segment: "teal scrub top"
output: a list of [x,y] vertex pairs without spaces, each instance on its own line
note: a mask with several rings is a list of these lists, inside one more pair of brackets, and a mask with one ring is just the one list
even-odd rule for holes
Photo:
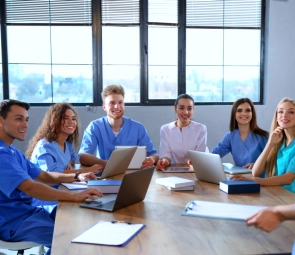
[[[285,139],[277,154],[277,158],[275,176],[282,175],[288,172],[291,172],[295,174],[295,139],[293,139],[293,140],[286,148],[285,143]],[[289,185],[282,185],[284,188],[294,193],[295,193],[295,180]]]

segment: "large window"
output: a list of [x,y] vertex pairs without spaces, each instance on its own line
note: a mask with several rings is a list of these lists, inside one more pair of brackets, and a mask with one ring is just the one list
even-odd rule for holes
[[[263,49],[265,0],[139,0],[28,0],[24,1],[14,0],[6,0],[1,2],[1,7],[6,10],[0,12],[1,28],[6,30],[1,39],[7,48],[0,59],[0,99],[7,97],[26,101],[38,105],[45,105],[57,102],[66,101],[79,105],[101,105],[100,93],[104,87],[110,84],[121,84],[125,89],[125,102],[132,105],[171,105],[180,93],[189,93],[199,104],[228,104],[241,97],[248,97],[258,103],[263,103],[262,91],[263,85],[264,54]],[[2,80],[6,81],[3,89]]]

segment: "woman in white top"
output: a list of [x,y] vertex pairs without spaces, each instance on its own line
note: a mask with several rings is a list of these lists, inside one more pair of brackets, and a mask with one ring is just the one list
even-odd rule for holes
[[189,159],[188,151],[193,150],[205,152],[206,148],[207,140],[207,130],[205,125],[196,122],[191,120],[194,110],[194,101],[192,97],[187,94],[180,94],[175,102],[174,109],[177,116],[177,120],[167,124],[163,125],[160,130],[160,148],[159,152],[160,159],[157,164],[157,169],[160,170],[170,165],[176,163],[181,164],[188,163]]

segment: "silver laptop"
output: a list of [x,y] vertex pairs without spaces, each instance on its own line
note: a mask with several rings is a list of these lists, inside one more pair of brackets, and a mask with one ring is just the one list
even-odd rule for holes
[[[137,146],[137,149],[128,167],[128,169],[140,169],[143,162],[147,155],[147,151],[146,146]],[[135,146],[116,146],[115,149],[117,150],[129,148]]]
[[124,173],[127,169],[137,148],[135,145],[134,147],[126,148],[127,149],[117,150],[113,151],[103,171],[101,172],[95,173],[98,179],[102,179],[108,177],[121,174]]
[[194,170],[195,173],[198,180],[205,181],[217,184],[221,181],[227,180],[220,157],[218,154],[214,154],[196,151],[189,150],[189,154]]
[[143,169],[139,171],[135,171],[124,175],[118,194],[114,194],[110,195],[88,202],[79,205],[83,207],[100,210],[108,211],[112,212],[126,207],[142,201],[145,197],[153,174],[156,167],[151,167],[149,168]]

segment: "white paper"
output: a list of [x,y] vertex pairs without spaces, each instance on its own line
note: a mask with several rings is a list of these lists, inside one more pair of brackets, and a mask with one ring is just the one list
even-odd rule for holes
[[203,201],[199,201],[195,200],[190,202],[186,207],[185,211],[183,215],[199,216],[203,217],[216,218],[228,219],[237,220],[244,220],[257,212],[262,209],[267,208],[264,206],[258,206],[238,204],[223,203]]
[[76,238],[71,241],[74,242],[85,243],[96,244],[109,245],[118,246],[123,244],[135,235],[144,225],[142,224],[115,223],[102,221],[100,221],[92,227]]

